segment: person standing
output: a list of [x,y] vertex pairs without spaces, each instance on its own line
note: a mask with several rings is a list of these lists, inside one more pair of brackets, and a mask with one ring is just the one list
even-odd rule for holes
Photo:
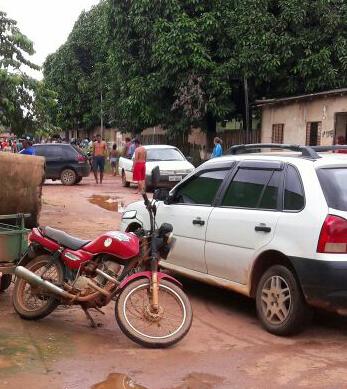
[[214,145],[213,151],[211,157],[212,158],[221,157],[223,154],[223,149],[221,144],[222,142],[220,138],[216,137],[214,139]]
[[22,143],[23,148],[20,152],[20,154],[29,155],[35,155],[35,150],[34,150],[30,141],[25,139]]
[[122,152],[122,156],[126,158],[129,158],[129,149],[131,144],[131,140],[128,136],[127,138],[126,136],[125,141],[124,147]]
[[133,181],[138,182],[138,189],[137,193],[144,193],[145,189],[146,166],[147,153],[145,147],[140,145],[140,141],[137,139],[134,140],[135,148],[135,153],[133,167]]
[[115,144],[113,144],[112,150],[111,150],[109,155],[112,171],[114,176],[118,175],[117,174],[118,165],[119,157],[119,153],[117,149],[117,145]]
[[[128,150],[128,158],[131,159],[132,159],[136,149],[137,148],[139,143],[141,143],[137,140],[139,139],[133,139],[130,144]],[[135,142],[138,141],[138,143]]]
[[100,184],[102,184],[104,172],[105,163],[105,159],[107,150],[107,146],[105,141],[103,141],[100,134],[96,135],[96,140],[93,144],[92,152],[93,158],[93,170],[96,183],[97,185],[98,183],[98,170],[100,173]]

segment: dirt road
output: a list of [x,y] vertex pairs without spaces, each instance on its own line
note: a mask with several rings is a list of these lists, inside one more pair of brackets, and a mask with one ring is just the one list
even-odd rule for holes
[[[191,299],[194,311],[194,322],[189,335],[179,344],[167,350],[149,350],[141,348],[126,338],[115,323],[112,305],[105,309],[105,316],[98,313],[93,315],[102,326],[97,329],[91,329],[80,308],[59,309],[47,318],[37,322],[26,322],[18,318],[11,305],[11,290],[0,295],[0,388],[51,389],[125,389],[129,388],[166,389],[289,388],[347,388],[347,340],[346,319],[320,314],[316,315],[311,326],[299,336],[291,338],[281,338],[270,335],[259,327],[253,302],[236,294],[183,279],[186,291]],[[95,185],[91,179],[83,180],[82,184],[72,187],[64,187],[60,184],[48,183],[44,188],[44,201],[41,219],[42,224],[60,228],[85,238],[91,238],[103,231],[117,228],[121,216],[116,210],[137,199],[133,188],[121,188],[119,179],[108,176],[103,186]]]

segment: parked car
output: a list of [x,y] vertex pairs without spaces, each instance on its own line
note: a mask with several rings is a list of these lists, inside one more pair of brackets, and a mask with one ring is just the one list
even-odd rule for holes
[[60,179],[63,185],[73,185],[81,182],[82,178],[88,176],[91,171],[87,156],[83,154],[79,148],[73,145],[61,143],[54,143],[50,144],[37,144],[33,145],[36,155],[44,156],[46,160],[45,173],[45,178],[55,180]]
[[[172,188],[187,175],[194,170],[194,166],[189,162],[187,160],[178,148],[167,145],[147,145],[149,146],[144,146],[147,152],[146,171],[146,189],[149,190],[154,188],[152,187],[165,187]],[[132,175],[133,159],[121,157],[119,161],[119,174],[121,175],[123,186],[127,187],[133,182]],[[154,178],[154,174],[153,170],[158,166],[160,170],[160,178]]]
[[[161,266],[192,278],[233,290],[256,299],[257,314],[264,328],[273,334],[288,335],[299,331],[310,316],[310,306],[321,307],[347,316],[347,158],[341,154],[318,154],[314,148],[282,145],[275,147],[288,148],[296,153],[281,153],[230,155],[214,159],[203,164],[173,189],[165,199],[157,204],[157,223],[172,223],[176,244],[167,260],[162,262]],[[142,226],[148,229],[148,217],[143,204],[139,202],[128,205],[123,214],[121,226],[122,231],[133,231]],[[254,151],[254,146],[232,147],[231,152]],[[159,198],[164,194],[157,190],[154,197]]]

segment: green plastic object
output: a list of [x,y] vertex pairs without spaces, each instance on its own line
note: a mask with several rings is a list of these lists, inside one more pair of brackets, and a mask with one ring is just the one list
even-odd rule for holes
[[19,260],[24,253],[28,246],[28,236],[29,230],[25,228],[25,217],[31,216],[26,214],[17,214],[13,215],[0,215],[0,263],[9,262],[15,262]]

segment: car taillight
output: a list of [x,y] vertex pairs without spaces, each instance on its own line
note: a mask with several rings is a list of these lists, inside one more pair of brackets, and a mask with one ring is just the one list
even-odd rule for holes
[[347,220],[341,217],[333,215],[328,215],[325,220],[322,227],[317,248],[317,252],[322,253],[347,253]]
[[86,162],[86,157],[80,154],[78,154],[77,158],[77,162],[79,163],[83,163]]

